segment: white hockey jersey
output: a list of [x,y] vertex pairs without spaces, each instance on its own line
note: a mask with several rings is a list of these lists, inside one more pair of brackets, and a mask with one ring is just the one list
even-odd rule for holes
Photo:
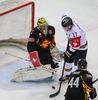
[[73,25],[71,29],[72,30],[66,31],[65,30],[68,40],[69,38],[69,46],[70,48],[69,49],[73,52],[77,50],[86,50],[88,48],[87,43],[86,35],[85,34],[83,30],[74,22],[73,21]]

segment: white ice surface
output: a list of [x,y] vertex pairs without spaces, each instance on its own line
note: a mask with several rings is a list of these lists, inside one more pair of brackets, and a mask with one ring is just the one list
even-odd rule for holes
[[[83,28],[85,32],[88,39],[89,45],[88,53],[87,57],[88,63],[88,69],[93,75],[95,80],[98,76],[98,60],[97,62],[98,56],[98,52],[97,54],[98,48],[98,4],[98,0],[34,0],[35,4],[35,8],[36,12],[35,13],[35,24],[36,26],[36,22],[39,17],[44,17],[49,23],[50,24],[55,26],[56,28],[56,38],[57,46],[62,50],[64,50],[66,47],[66,43],[67,41],[66,36],[60,24],[61,22],[61,16],[66,12],[68,12],[72,18],[74,20]],[[58,89],[59,84],[57,82],[53,82],[48,79],[41,81],[33,82],[13,83],[10,81],[12,77],[12,74],[16,69],[29,66],[29,62],[24,61],[26,60],[18,59],[18,58],[6,55],[5,54],[6,51],[11,53],[12,54],[28,59],[28,53],[16,48],[6,47],[0,47],[0,100],[64,100],[64,96],[63,96],[66,90],[67,83],[63,83],[61,91],[59,95],[53,98],[49,98],[49,95],[52,93],[56,92]],[[98,83],[97,81],[94,85],[98,92]],[[60,70],[57,74],[57,78],[59,78],[61,73],[61,69]],[[51,89],[52,84],[53,85],[55,85],[56,89],[55,90]],[[60,63],[61,68],[62,68],[63,64],[63,63],[64,62]],[[98,100],[98,96],[97,98],[94,100]],[[1,1],[3,1],[4,0],[0,0]]]

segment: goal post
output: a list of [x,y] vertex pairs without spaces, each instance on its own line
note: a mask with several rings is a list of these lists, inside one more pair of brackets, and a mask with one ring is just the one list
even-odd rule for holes
[[1,3],[0,4],[0,46],[8,45],[20,47],[18,48],[24,48],[26,49],[27,42],[29,35],[30,31],[34,28],[34,24],[35,8],[35,3],[33,1],[23,0],[7,0]]
[[9,13],[22,8],[27,6],[31,5],[31,27],[33,30],[34,26],[34,12],[35,6],[34,2],[28,2],[28,3],[21,5],[17,7],[11,9],[4,12],[2,12],[1,11],[0,16],[2,16]]

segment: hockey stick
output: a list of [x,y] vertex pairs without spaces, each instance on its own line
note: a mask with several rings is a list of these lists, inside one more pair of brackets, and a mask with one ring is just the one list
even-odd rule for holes
[[22,59],[29,62],[31,61],[27,59],[25,59],[24,58],[11,54],[7,52],[5,52],[5,54],[15,57],[16,57],[20,59]]
[[54,94],[50,94],[49,97],[52,98],[56,96],[60,93],[62,82],[62,80],[64,72],[65,64],[65,60],[64,62],[62,72],[61,79],[58,91],[55,93]]
[[91,83],[94,84],[97,80],[98,82],[98,78],[96,79]]
[[[91,83],[93,84],[98,81],[98,77],[97,79],[96,79]],[[91,100],[93,100],[92,98]],[[90,98],[90,97],[89,96],[89,98]]]

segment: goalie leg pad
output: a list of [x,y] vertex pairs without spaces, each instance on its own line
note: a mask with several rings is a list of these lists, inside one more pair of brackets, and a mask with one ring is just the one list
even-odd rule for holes
[[45,78],[52,77],[54,76],[56,71],[52,70],[49,69],[51,66],[49,68],[46,66],[47,67],[44,66],[40,66],[42,67],[34,68],[26,68],[18,69],[13,75],[13,80],[16,82],[29,81],[33,80],[31,81],[41,79]]

